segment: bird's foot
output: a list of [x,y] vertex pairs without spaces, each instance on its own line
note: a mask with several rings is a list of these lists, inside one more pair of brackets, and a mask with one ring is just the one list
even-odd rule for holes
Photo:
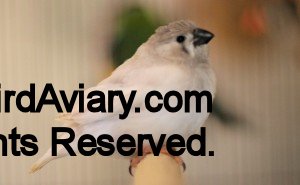
[[[144,147],[143,150],[143,155],[141,156],[136,156],[131,159],[129,168],[129,172],[132,177],[133,175],[133,169],[135,169],[140,162],[149,154],[153,153],[151,147]],[[177,156],[174,156],[170,154],[169,153],[166,148],[167,147],[163,147],[160,152],[160,154],[164,154],[169,156],[175,160],[179,165],[183,167],[183,171],[187,170],[186,169],[186,165],[181,157]]]

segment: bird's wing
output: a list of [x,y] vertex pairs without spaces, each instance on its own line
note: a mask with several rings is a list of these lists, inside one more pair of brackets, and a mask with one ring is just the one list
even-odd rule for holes
[[[115,96],[113,102],[113,112],[108,112],[108,106],[111,106],[108,102],[109,91],[121,91],[127,102],[133,90],[138,91],[134,98],[133,103],[131,107],[134,108],[143,104],[143,97],[137,94],[143,94],[143,87],[129,86],[125,86],[121,83],[102,83],[94,87],[88,89],[84,91],[84,105],[83,103],[84,111],[82,112],[79,111],[79,101],[76,102],[73,109],[71,113],[63,114],[59,116],[57,120],[67,123],[87,124],[101,121],[105,119],[113,119],[118,118],[119,120],[119,115],[124,113],[124,109],[120,100],[119,96]],[[87,103],[92,99],[87,98],[88,94],[93,91],[100,91],[104,94],[105,98],[104,97],[94,96],[91,98],[94,99],[99,98],[99,102],[105,103],[105,112],[90,112],[87,108]],[[96,103],[93,107],[97,106],[98,107],[101,103]]]
[[64,114],[58,118],[59,121],[82,124],[87,124],[109,119],[119,119],[119,115],[123,114],[124,110],[122,104],[117,96],[113,102],[113,106],[114,110],[110,113],[104,112],[96,112],[94,113],[87,110],[87,104],[90,99],[86,98],[90,91],[102,91],[105,95],[105,106],[106,112],[108,109],[108,90],[121,90],[126,100],[128,100],[133,90],[136,90],[136,95],[132,104],[130,113],[134,111],[135,107],[141,107],[144,103],[145,99],[145,95],[149,92],[153,90],[158,90],[162,92],[168,88],[165,87],[177,87],[186,83],[179,80],[185,79],[179,74],[183,74],[180,68],[170,66],[166,65],[166,66],[161,65],[159,66],[155,65],[144,67],[146,66],[142,66],[138,63],[136,64],[127,62],[123,64],[123,65],[116,69],[114,73],[109,77],[100,83],[96,86],[88,89],[84,91],[84,112],[79,112],[79,103],[77,100],[76,106],[74,106],[72,113]]

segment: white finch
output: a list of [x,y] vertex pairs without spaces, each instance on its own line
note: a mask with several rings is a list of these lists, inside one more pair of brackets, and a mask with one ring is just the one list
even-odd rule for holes
[[[137,91],[130,113],[126,119],[119,119],[119,114],[123,113],[123,108],[121,102],[114,102],[114,113],[108,113],[100,112],[94,113],[89,111],[79,112],[78,105],[74,107],[72,112],[61,117],[60,119],[66,122],[74,131],[76,136],[73,142],[70,144],[74,151],[78,152],[77,144],[78,138],[84,134],[90,134],[96,138],[100,135],[104,134],[108,134],[112,136],[116,139],[123,134],[130,134],[137,140],[137,134],[152,134],[156,144],[160,134],[167,134],[167,136],[174,134],[179,134],[185,138],[199,130],[207,118],[209,114],[205,109],[207,105],[203,100],[201,104],[202,109],[201,113],[195,111],[196,98],[191,98],[191,111],[187,113],[182,109],[178,112],[174,113],[169,112],[163,108],[160,112],[152,113],[145,108],[145,94],[153,90],[157,90],[163,95],[169,91],[176,91],[184,95],[184,90],[209,91],[214,98],[216,82],[214,74],[208,59],[208,51],[207,44],[213,38],[213,34],[205,30],[198,28],[194,23],[187,21],[177,21],[164,26],[159,27],[149,39],[139,47],[134,55],[115,70],[111,75],[96,86],[89,89],[85,90],[85,97],[89,92],[97,90],[107,94],[107,90],[122,90],[125,97],[128,98],[132,90]],[[58,156],[51,156],[51,149],[32,166],[32,172],[39,170],[51,160],[69,155],[69,154],[63,146],[58,146]],[[151,98],[151,104],[157,105],[157,98]],[[135,107],[140,107],[140,113],[135,113]],[[170,99],[170,104],[176,104],[177,100]],[[67,138],[69,134],[65,134],[60,138]]]

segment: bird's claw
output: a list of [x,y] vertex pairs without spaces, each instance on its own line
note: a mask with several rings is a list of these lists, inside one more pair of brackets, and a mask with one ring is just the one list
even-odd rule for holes
[[186,165],[184,161],[182,161],[182,164],[181,164],[183,168],[183,172],[187,171],[186,170]]
[[133,175],[132,170],[132,166],[130,164],[129,169],[129,173],[132,177]]

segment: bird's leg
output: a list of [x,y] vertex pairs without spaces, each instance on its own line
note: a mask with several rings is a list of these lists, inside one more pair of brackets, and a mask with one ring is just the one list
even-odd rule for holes
[[[143,149],[143,155],[141,156],[136,156],[131,159],[129,169],[129,173],[133,176],[132,170],[137,167],[137,166],[146,156],[147,155],[153,153],[151,147],[149,146],[145,146]],[[165,146],[163,146],[160,152],[160,154],[164,154],[169,156],[175,160],[178,164],[182,166],[184,171],[186,170],[186,166],[184,162],[180,156],[174,156],[170,154],[169,153]]]

